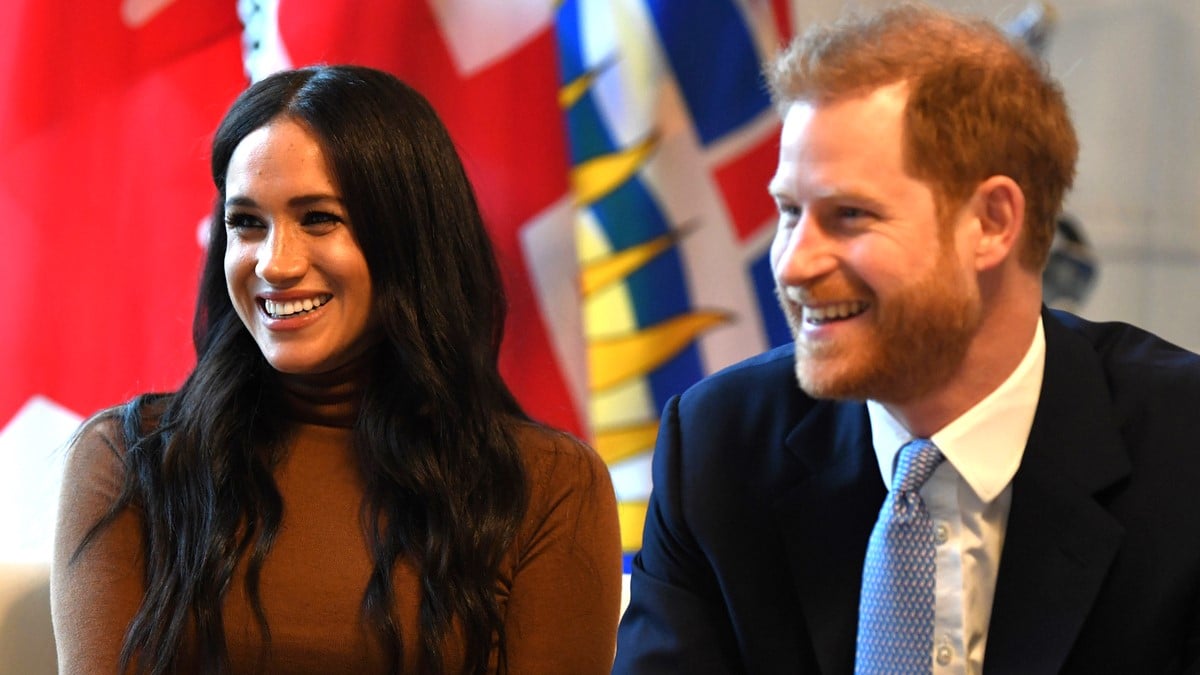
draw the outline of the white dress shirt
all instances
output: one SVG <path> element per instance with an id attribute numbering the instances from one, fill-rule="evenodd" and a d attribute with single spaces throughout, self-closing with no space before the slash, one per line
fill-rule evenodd
<path id="1" fill-rule="evenodd" d="M 995 587 L 1011 499 L 1011 482 L 1020 463 L 1031 428 L 1041 386 L 1045 359 L 1045 337 L 1040 318 L 1034 338 L 1022 361 L 998 388 L 931 437 L 946 458 L 920 490 L 934 523 L 937 543 L 933 674 L 981 674 Z M 884 485 L 890 487 L 897 453 L 914 436 L 878 402 L 867 401 L 873 441 Z"/>

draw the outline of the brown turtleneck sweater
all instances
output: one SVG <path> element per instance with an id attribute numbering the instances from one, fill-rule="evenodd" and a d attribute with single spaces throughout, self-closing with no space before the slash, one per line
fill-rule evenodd
<path id="1" fill-rule="evenodd" d="M 359 518 L 363 487 L 351 454 L 351 426 L 359 392 L 352 382 L 288 378 L 288 400 L 298 422 L 294 439 L 275 476 L 285 507 L 282 527 L 264 566 L 260 593 L 271 631 L 271 645 L 262 673 L 382 673 L 383 659 L 372 630 L 361 621 L 361 602 L 371 565 Z M 620 549 L 615 501 L 607 469 L 594 451 L 567 436 L 526 423 L 514 423 L 529 477 L 532 497 L 518 537 L 503 561 L 497 587 L 507 632 L 510 672 L 517 674 L 610 672 L 620 603 Z M 74 563 L 68 562 L 87 529 L 99 519 L 119 491 L 122 477 L 119 453 L 123 452 L 118 424 L 110 418 L 93 425 L 74 443 L 68 458 L 59 510 L 52 580 L 52 607 L 61 673 L 114 673 L 123 635 L 144 594 L 140 511 L 128 510 L 94 540 Z M 263 643 L 245 593 L 242 568 L 237 571 L 224 603 L 226 638 L 235 672 L 255 672 Z M 396 610 L 406 647 L 416 640 L 419 585 L 415 569 L 401 562 L 395 572 Z M 405 648 L 405 672 L 414 672 L 416 648 Z M 453 659 L 447 672 L 455 672 L 458 659 Z"/>

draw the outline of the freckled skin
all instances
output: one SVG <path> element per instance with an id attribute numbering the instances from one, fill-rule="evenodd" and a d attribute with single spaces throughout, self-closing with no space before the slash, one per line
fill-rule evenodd
<path id="1" fill-rule="evenodd" d="M 344 204 L 318 141 L 303 125 L 286 118 L 279 118 L 247 135 L 233 152 L 226 174 L 226 215 L 228 238 L 224 261 L 228 290 L 237 312 L 270 364 L 279 371 L 294 374 L 314 374 L 330 371 L 350 361 L 379 339 L 374 317 L 372 287 L 366 261 L 357 242 Z M 263 300 L 288 301 L 319 297 L 326 301 L 317 309 L 280 320 L 271 318 L 264 310 Z"/>

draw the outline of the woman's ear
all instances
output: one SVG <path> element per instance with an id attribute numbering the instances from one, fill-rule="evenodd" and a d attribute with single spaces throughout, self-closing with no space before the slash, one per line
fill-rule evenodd
<path id="1" fill-rule="evenodd" d="M 976 189 L 972 199 L 980 227 L 979 237 L 975 246 L 974 256 L 976 269 L 980 271 L 998 266 L 1010 257 L 1016 257 L 1025 223 L 1025 197 L 1019 185 L 1008 176 L 997 175 L 984 180 Z"/>

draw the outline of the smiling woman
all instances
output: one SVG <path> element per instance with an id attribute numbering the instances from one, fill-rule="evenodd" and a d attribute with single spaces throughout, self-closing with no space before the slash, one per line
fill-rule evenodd
<path id="1" fill-rule="evenodd" d="M 620 597 L 620 555 L 614 497 L 606 466 L 588 446 L 526 418 L 495 367 L 506 309 L 500 275 L 471 190 L 450 138 L 425 99 L 390 75 L 360 67 L 334 66 L 278 73 L 249 88 L 234 104 L 214 136 L 212 167 L 218 197 L 194 324 L 197 366 L 179 392 L 145 395 L 85 422 L 69 453 L 56 539 L 52 601 L 62 672 L 238 672 L 607 673 L 611 665 Z"/>
<path id="2" fill-rule="evenodd" d="M 226 174 L 226 212 L 227 242 L 224 265 L 229 293 L 238 314 L 272 367 L 283 373 L 320 372 L 354 360 L 382 338 L 372 308 L 371 280 L 365 258 L 356 241 L 350 221 L 318 140 L 300 123 L 283 117 L 249 133 L 234 150 Z"/>

